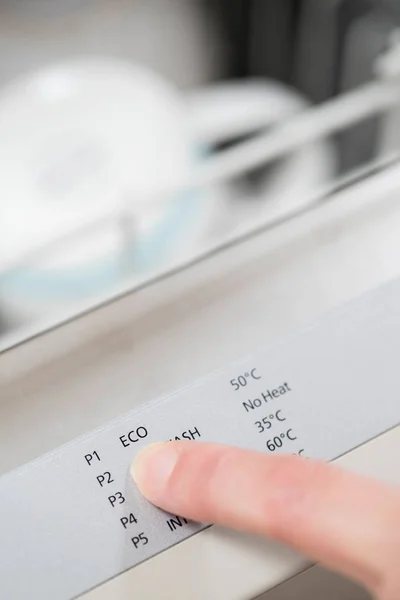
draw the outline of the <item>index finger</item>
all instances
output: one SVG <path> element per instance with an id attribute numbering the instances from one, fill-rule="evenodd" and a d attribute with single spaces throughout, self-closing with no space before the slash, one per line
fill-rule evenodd
<path id="1" fill-rule="evenodd" d="M 240 530 L 267 536 L 291 546 L 314 560 L 356 579 L 374 591 L 381 590 L 397 570 L 400 551 L 400 492 L 377 482 L 351 474 L 330 464 L 293 457 L 268 455 L 210 444 L 187 442 L 174 442 L 150 446 L 139 455 L 134 465 L 133 476 L 141 492 L 154 504 L 167 511 L 196 521 L 218 524 Z"/>

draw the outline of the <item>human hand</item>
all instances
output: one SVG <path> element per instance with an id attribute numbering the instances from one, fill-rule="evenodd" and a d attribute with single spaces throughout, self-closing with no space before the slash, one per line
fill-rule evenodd
<path id="1" fill-rule="evenodd" d="M 151 503 L 169 512 L 196 521 L 216 524 L 268 537 L 292 547 L 314 561 L 354 579 L 370 590 L 379 600 L 400 600 L 400 490 L 342 470 L 335 465 L 289 456 L 274 456 L 211 444 L 187 442 L 171 442 L 148 446 L 138 456 L 132 468 L 132 475 L 140 491 Z"/>

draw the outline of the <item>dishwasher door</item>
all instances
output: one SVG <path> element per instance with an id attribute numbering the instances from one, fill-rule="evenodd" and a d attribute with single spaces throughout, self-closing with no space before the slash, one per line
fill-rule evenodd
<path id="1" fill-rule="evenodd" d="M 256 233 L 197 262 L 170 274 L 4 350 L 0 362 L 0 444 L 0 471 L 4 474 L 159 396 L 259 349 L 270 347 L 297 328 L 321 317 L 326 312 L 400 275 L 399 204 L 400 172 L 397 164 L 334 194 L 301 216 L 266 231 Z M 265 599 L 287 600 L 322 588 L 324 599 L 336 590 L 345 598 L 364 598 L 352 585 L 312 568 L 301 558 L 283 548 L 212 527 L 90 592 L 87 600 L 124 599 L 138 597 L 148 600 L 170 598 L 230 600 L 250 600 L 270 590 Z M 397 465 L 400 443 L 400 432 L 398 427 L 340 459 L 345 466 L 400 484 Z M 289 581 L 293 576 L 303 572 L 299 580 Z"/>

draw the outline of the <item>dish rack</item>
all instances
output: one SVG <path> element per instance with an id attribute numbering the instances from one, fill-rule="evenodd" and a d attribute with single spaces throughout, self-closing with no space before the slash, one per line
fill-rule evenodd
<path id="1" fill-rule="evenodd" d="M 317 106 L 307 109 L 273 129 L 236 145 L 229 150 L 196 167 L 186 178 L 173 182 L 168 188 L 161 187 L 145 199 L 146 205 L 154 209 L 162 208 L 171 196 L 218 185 L 227 184 L 274 161 L 287 157 L 305 145 L 328 139 L 354 125 L 379 114 L 382 118 L 379 149 L 376 158 L 373 162 L 333 180 L 321 189 L 291 206 L 283 201 L 269 206 L 262 212 L 249 210 L 238 210 L 235 214 L 235 204 L 230 208 L 229 227 L 216 233 L 190 252 L 184 253 L 173 260 L 140 273 L 134 273 L 121 279 L 120 284 L 84 301 L 70 303 L 54 313 L 33 322 L 25 323 L 0 337 L 1 348 L 5 349 L 27 338 L 127 293 L 140 289 L 160 278 L 165 278 L 198 262 L 261 231 L 268 231 L 280 223 L 291 220 L 305 212 L 314 210 L 329 200 L 336 191 L 375 171 L 397 162 L 400 148 L 400 48 L 398 40 L 393 36 L 391 48 L 377 64 L 376 79 L 353 91 L 348 92 Z M 77 228 L 72 228 L 50 244 L 38 245 L 2 265 L 0 279 L 13 272 L 51 255 L 65 246 L 78 243 L 94 232 L 104 229 L 113 229 L 119 236 L 123 247 L 127 232 L 135 231 L 136 209 L 128 199 L 113 210 L 105 212 L 93 210 Z"/>

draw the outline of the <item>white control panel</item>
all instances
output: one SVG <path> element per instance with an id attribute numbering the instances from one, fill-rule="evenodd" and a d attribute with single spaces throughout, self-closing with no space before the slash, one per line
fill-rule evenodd
<path id="1" fill-rule="evenodd" d="M 171 439 L 184 439 L 196 442 L 213 441 L 271 453 L 292 453 L 331 461 L 400 424 L 399 380 L 400 332 L 399 305 L 400 282 L 395 282 L 345 307 L 272 350 L 256 354 L 168 396 L 159 399 L 23 467 L 0 478 L 0 528 L 2 543 L 2 559 L 0 563 L 0 596 L 8 600 L 49 599 L 71 600 L 195 534 L 209 525 L 188 522 L 180 516 L 167 514 L 155 508 L 142 498 L 131 479 L 129 469 L 136 452 L 148 443 Z"/>

